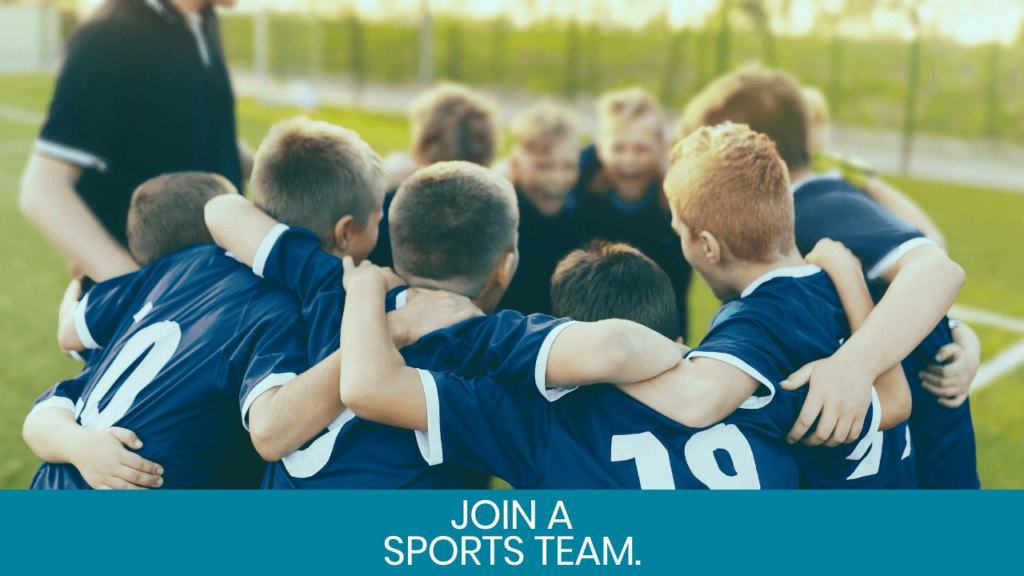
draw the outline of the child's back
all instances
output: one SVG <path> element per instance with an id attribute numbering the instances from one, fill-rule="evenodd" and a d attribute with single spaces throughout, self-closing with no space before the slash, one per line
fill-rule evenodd
<path id="1" fill-rule="evenodd" d="M 256 487 L 264 465 L 255 452 L 246 429 L 247 408 L 255 397 L 270 387 L 281 385 L 306 369 L 305 340 L 298 303 L 291 294 L 262 281 L 213 243 L 190 246 L 146 264 L 138 271 L 95 285 L 78 304 L 74 314 L 74 330 L 83 345 L 92 350 L 87 367 L 76 379 L 58 384 L 37 400 L 35 410 L 51 407 L 72 408 L 81 426 L 94 431 L 114 426 L 130 429 L 145 442 L 138 454 L 165 467 L 164 488 L 225 488 Z M 88 487 L 72 464 L 43 464 L 33 482 L 33 488 L 83 488 Z M 202 204 L 198 203 L 193 217 L 202 226 Z M 134 232 L 130 218 L 129 239 Z"/>

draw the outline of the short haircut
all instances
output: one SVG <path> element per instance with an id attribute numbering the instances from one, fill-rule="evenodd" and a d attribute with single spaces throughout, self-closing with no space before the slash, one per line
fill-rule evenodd
<path id="1" fill-rule="evenodd" d="M 703 231 L 710 231 L 736 258 L 751 262 L 770 262 L 786 254 L 795 246 L 794 225 L 794 206 L 787 169 L 771 140 L 746 126 L 727 122 L 718 126 L 700 128 L 675 146 L 672 153 L 672 165 L 665 183 L 665 191 L 678 219 L 689 228 L 691 236 L 695 237 Z"/>
<path id="2" fill-rule="evenodd" d="M 468 162 L 443 162 L 421 169 L 405 181 L 397 191 L 389 213 L 391 242 L 396 272 L 438 282 L 448 289 L 472 297 L 483 288 L 493 268 L 505 254 L 516 249 L 519 214 L 514 190 L 509 182 L 490 170 Z"/>
<path id="3" fill-rule="evenodd" d="M 577 133 L 577 119 L 575 114 L 570 108 L 551 99 L 546 99 L 532 105 L 515 119 L 511 126 L 511 131 L 516 147 L 530 153 L 548 154 L 559 142 L 567 138 L 575 138 Z"/>
<path id="4" fill-rule="evenodd" d="M 490 166 L 497 151 L 499 134 L 497 123 L 498 106 L 495 100 L 465 86 L 452 83 L 442 83 L 422 93 L 414 100 L 411 110 L 412 149 L 414 158 L 423 165 L 449 161 L 465 161 L 484 166 Z"/>
<path id="5" fill-rule="evenodd" d="M 353 131 L 335 125 L 301 116 L 280 122 L 273 126 L 255 154 L 251 185 L 255 204 L 282 223 L 307 229 L 316 234 L 324 248 L 334 246 L 334 226 L 344 216 L 351 215 L 360 227 L 367 225 L 370 215 L 382 200 L 385 186 L 379 156 Z"/>
<path id="6" fill-rule="evenodd" d="M 582 321 L 590 322 L 613 318 L 630 320 L 648 327 L 673 340 L 680 335 L 676 298 L 670 279 L 656 263 L 636 249 L 626 244 L 596 240 L 584 249 L 578 249 L 568 255 L 558 264 L 552 278 L 551 297 L 553 315 L 560 317 L 569 317 Z"/>
<path id="7" fill-rule="evenodd" d="M 215 242 L 204 221 L 204 207 L 210 199 L 223 194 L 237 192 L 232 184 L 225 178 L 216 174 L 197 172 L 181 172 L 162 175 L 146 181 L 135 190 L 132 196 L 127 223 L 127 236 L 129 253 L 139 266 L 144 266 L 158 259 L 195 245 Z"/>
<path id="8" fill-rule="evenodd" d="M 691 100 L 681 118 L 675 134 L 676 140 L 681 140 L 702 126 L 713 126 L 726 121 L 747 125 L 753 130 L 767 135 L 776 145 L 779 153 L 789 170 L 802 168 L 810 164 L 807 134 L 807 116 L 805 100 L 796 81 L 787 73 L 758 66 L 748 66 L 719 78 Z"/>
<path id="9" fill-rule="evenodd" d="M 597 102 L 599 130 L 599 134 L 606 134 L 612 131 L 616 131 L 629 123 L 648 117 L 653 118 L 656 122 L 659 137 L 663 137 L 664 112 L 656 99 L 642 88 L 637 87 L 624 90 L 609 92 L 601 96 Z"/>

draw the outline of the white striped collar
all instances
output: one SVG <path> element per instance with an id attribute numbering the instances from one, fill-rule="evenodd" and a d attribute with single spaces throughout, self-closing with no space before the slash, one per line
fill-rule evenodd
<path id="1" fill-rule="evenodd" d="M 800 266 L 776 268 L 764 274 L 755 280 L 744 289 L 740 296 L 741 298 L 749 296 L 752 293 L 761 285 L 773 279 L 783 277 L 800 278 L 810 276 L 822 271 L 819 267 L 811 264 Z"/>

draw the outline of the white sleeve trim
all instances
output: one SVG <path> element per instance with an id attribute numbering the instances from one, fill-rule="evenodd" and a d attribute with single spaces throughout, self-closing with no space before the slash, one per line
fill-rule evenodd
<path id="1" fill-rule="evenodd" d="M 273 388 L 283 386 L 298 376 L 294 373 L 281 373 L 279 374 L 271 374 L 265 378 L 249 392 L 244 402 L 241 410 L 241 414 L 243 425 L 247 431 L 249 430 L 248 413 L 253 402 L 262 394 Z"/>
<path id="2" fill-rule="evenodd" d="M 408 297 L 408 290 L 406 289 L 396 294 L 395 303 L 395 310 L 401 309 L 407 305 Z"/>
<path id="3" fill-rule="evenodd" d="M 92 168 L 102 173 L 107 171 L 108 165 L 106 161 L 99 157 L 91 153 L 46 140 L 40 139 L 35 142 L 35 150 L 37 153 L 70 163 L 85 168 Z"/>
<path id="4" fill-rule="evenodd" d="M 75 405 L 73 401 L 67 397 L 53 396 L 34 405 L 29 414 L 30 415 L 43 410 L 54 408 L 62 408 L 70 411 L 74 414 L 75 410 Z"/>
<path id="5" fill-rule="evenodd" d="M 874 280 L 884 275 L 886 271 L 907 253 L 919 247 L 927 245 L 934 245 L 936 242 L 924 237 L 919 237 L 905 242 L 891 251 L 872 268 L 868 272 L 867 276 L 869 280 Z"/>
<path id="6" fill-rule="evenodd" d="M 416 440 L 422 457 L 429 466 L 434 466 L 443 463 L 443 450 L 440 425 L 439 401 L 436 383 L 431 372 L 417 368 L 426 400 L 427 418 L 428 425 L 426 432 L 420 431 L 415 431 Z"/>
<path id="7" fill-rule="evenodd" d="M 263 279 L 265 266 L 268 259 L 273 248 L 282 234 L 290 227 L 282 223 L 278 223 L 269 231 L 261 243 L 255 255 L 252 268 L 254 273 Z"/>
<path id="8" fill-rule="evenodd" d="M 959 326 L 968 326 L 965 322 L 951 318 L 948 318 L 948 325 L 951 331 Z"/>
<path id="9" fill-rule="evenodd" d="M 81 362 L 85 362 L 85 358 L 77 351 L 73 350 L 69 350 L 69 355 L 75 360 Z"/>
<path id="10" fill-rule="evenodd" d="M 80 340 L 85 347 L 89 349 L 100 349 L 101 347 L 93 338 L 87 324 L 85 315 L 88 307 L 89 292 L 85 294 L 75 309 L 73 317 L 76 331 Z"/>
<path id="11" fill-rule="evenodd" d="M 861 460 L 865 455 L 868 450 L 873 444 L 871 438 L 879 432 L 882 414 L 879 399 L 876 390 L 872 386 L 872 398 L 871 402 L 872 410 L 872 418 L 868 432 L 858 444 L 855 449 L 847 458 L 847 460 Z"/>
<path id="12" fill-rule="evenodd" d="M 768 388 L 770 392 L 768 396 L 750 396 L 738 407 L 742 409 L 758 409 L 762 408 L 770 403 L 774 397 L 776 390 L 775 385 L 759 372 L 742 360 L 732 355 L 723 353 L 698 351 L 695 350 L 690 352 L 685 358 L 690 359 L 697 357 L 703 357 L 717 360 L 735 367 L 739 369 L 755 379 L 761 384 Z"/>
<path id="13" fill-rule="evenodd" d="M 541 395 L 550 402 L 554 402 L 563 396 L 575 390 L 578 387 L 565 387 L 548 389 L 546 386 L 546 369 L 549 358 L 552 345 L 559 334 L 566 328 L 579 322 L 573 321 L 568 321 L 553 328 L 545 338 L 538 355 L 535 367 L 535 380 L 537 388 Z"/>

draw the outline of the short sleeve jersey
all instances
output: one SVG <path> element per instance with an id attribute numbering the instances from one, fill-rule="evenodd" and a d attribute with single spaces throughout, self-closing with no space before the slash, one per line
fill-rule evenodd
<path id="1" fill-rule="evenodd" d="M 580 178 L 575 189 L 579 202 L 579 215 L 583 240 L 602 239 L 614 242 L 623 242 L 635 247 L 657 263 L 668 276 L 673 286 L 677 304 L 680 334 L 686 337 L 688 330 L 688 296 L 692 270 L 682 254 L 679 238 L 671 227 L 671 213 L 664 207 L 660 182 L 656 178 L 645 197 L 633 203 L 627 203 L 618 197 L 614 189 L 607 189 L 601 182 L 602 167 L 594 145 L 583 149 L 580 158 Z"/>
<path id="2" fill-rule="evenodd" d="M 840 241 L 852 251 L 863 263 L 868 282 L 881 292 L 886 288 L 882 277 L 902 256 L 919 247 L 934 243 L 921 232 L 898 218 L 839 175 L 824 175 L 810 178 L 794 186 L 795 230 L 798 247 L 803 255 L 810 251 L 822 237 Z M 903 363 L 913 397 L 913 408 L 909 423 L 914 435 L 918 482 L 923 488 L 978 488 L 980 484 L 977 473 L 976 448 L 969 399 L 956 409 L 949 409 L 938 403 L 937 398 L 921 387 L 918 373 L 926 366 L 934 362 L 935 355 L 942 346 L 954 342 L 947 321 L 942 321 Z"/>
<path id="3" fill-rule="evenodd" d="M 751 283 L 737 299 L 727 303 L 720 308 L 704 341 L 689 353 L 688 358 L 710 358 L 729 364 L 752 376 L 761 386 L 730 418 L 758 427 L 769 436 L 782 442 L 796 421 L 807 392 L 806 386 L 796 391 L 786 391 L 778 385 L 793 372 L 810 362 L 831 357 L 850 336 L 849 326 L 838 295 L 829 277 L 815 265 L 775 269 Z M 832 448 L 810 448 L 798 443 L 792 449 L 801 466 L 801 481 L 804 486 L 822 488 L 886 488 L 912 473 L 913 463 L 899 458 L 906 449 L 907 435 L 879 431 L 881 413 L 875 392 L 859 442 Z M 895 457 L 883 462 L 880 458 L 886 439 L 891 440 L 887 452 Z"/>
<path id="4" fill-rule="evenodd" d="M 798 469 L 793 457 L 772 439 L 750 423 L 728 419 L 703 431 L 683 427 L 612 387 L 604 385 L 589 386 L 563 395 L 510 380 L 485 377 L 465 377 L 454 373 L 419 370 L 427 400 L 429 456 L 437 461 L 454 461 L 502 478 L 516 488 L 565 489 L 790 489 L 798 487 Z"/>
<path id="5" fill-rule="evenodd" d="M 484 488 L 490 479 L 482 473 L 451 462 L 439 462 L 432 466 L 423 457 L 430 450 L 424 443 L 425 437 L 414 432 L 367 421 L 346 410 L 324 432 L 297 451 L 268 466 L 262 487 L 276 489 L 356 488 Z M 432 334 L 401 351 L 409 366 L 468 374 L 482 374 L 528 382 L 535 377 L 535 361 L 551 333 L 566 321 L 539 315 L 527 317 L 513 311 L 471 320 Z M 280 225 L 270 232 L 257 252 L 253 269 L 268 280 L 285 286 L 299 297 L 307 318 L 314 313 L 318 318 L 308 320 L 310 348 L 306 354 L 313 361 L 319 361 L 338 349 L 342 312 L 341 306 L 343 269 L 341 260 L 319 250 L 319 240 L 307 231 Z M 398 289 L 388 295 L 386 304 L 392 308 L 404 306 L 406 291 Z"/>
<path id="6" fill-rule="evenodd" d="M 117 425 L 134 431 L 145 444 L 138 454 L 165 467 L 165 488 L 230 488 L 257 487 L 265 466 L 255 453 L 247 431 L 247 412 L 253 401 L 266 390 L 283 385 L 307 369 L 305 331 L 296 299 L 288 292 L 258 279 L 243 265 L 212 244 L 191 247 L 155 261 L 136 272 L 94 285 L 74 310 L 75 327 L 82 342 L 92 351 L 84 371 L 75 379 L 55 385 L 38 399 L 34 409 L 67 408 L 84 428 L 98 430 Z M 86 486 L 73 466 L 65 464 L 43 464 L 32 485 L 37 488 L 77 488 Z M 243 469 L 249 474 L 243 478 L 236 477 Z"/>
<path id="7" fill-rule="evenodd" d="M 575 192 L 570 192 L 561 211 L 552 217 L 541 213 L 522 192 L 517 195 L 520 214 L 518 236 L 519 264 L 515 274 L 499 305 L 499 310 L 510 309 L 527 314 L 537 313 L 551 314 L 551 278 L 559 261 L 582 243 L 579 223 L 578 202 Z"/>
<path id="8" fill-rule="evenodd" d="M 83 24 L 68 42 L 66 58 L 59 73 L 49 111 L 36 144 L 36 152 L 83 168 L 75 190 L 113 237 L 126 246 L 126 223 L 132 192 L 145 181 L 161 174 L 184 171 L 201 171 L 221 174 L 242 191 L 244 185 L 236 135 L 234 98 L 223 56 L 217 15 L 211 6 L 203 10 L 200 29 L 191 30 L 183 17 L 167 0 L 111 0 L 97 16 Z"/>

